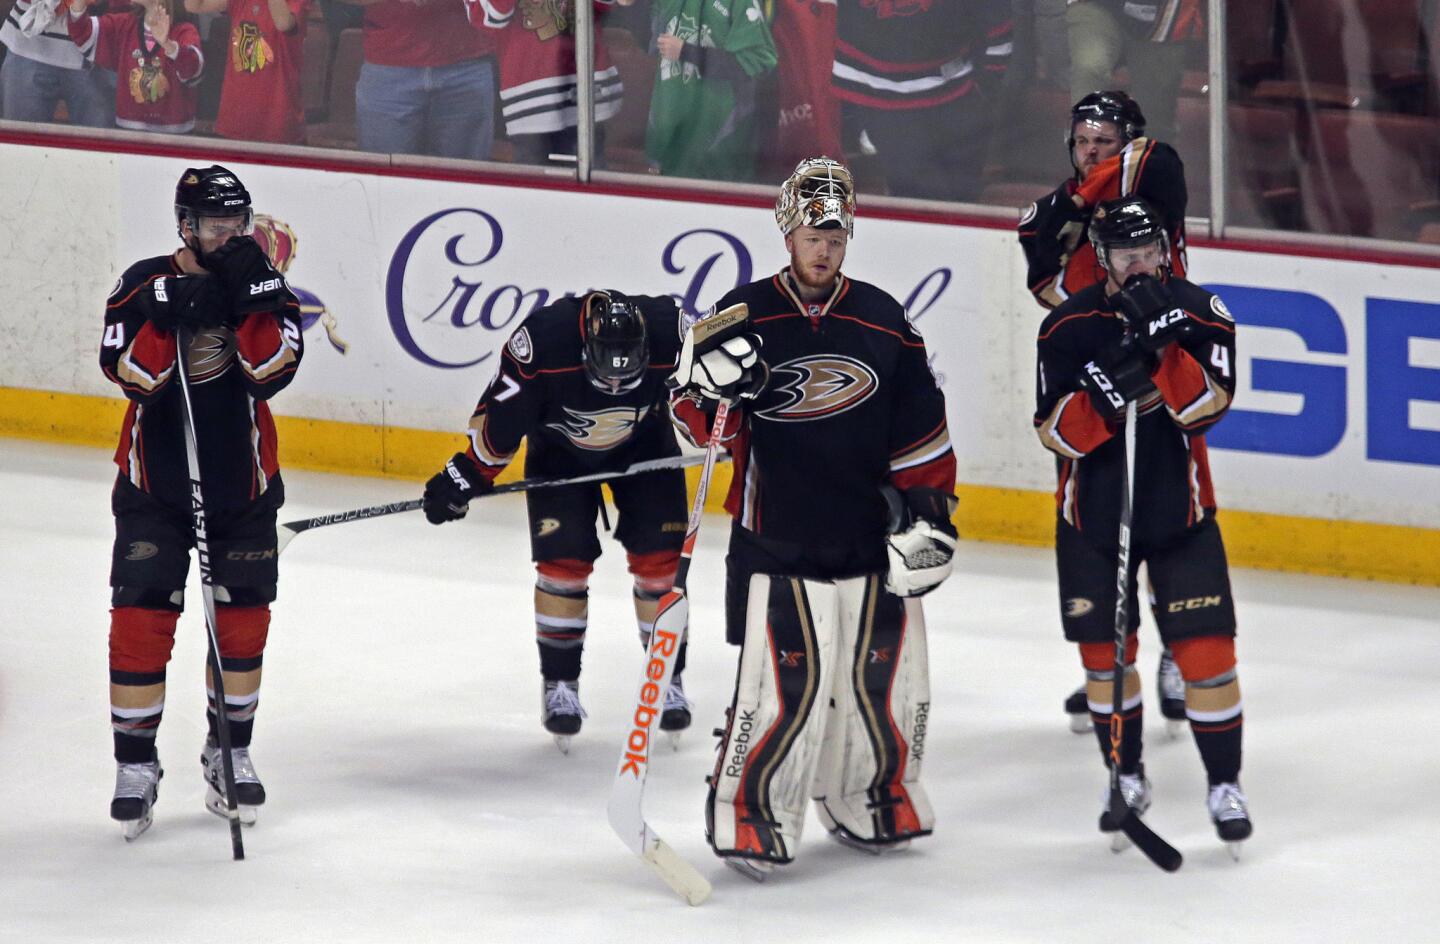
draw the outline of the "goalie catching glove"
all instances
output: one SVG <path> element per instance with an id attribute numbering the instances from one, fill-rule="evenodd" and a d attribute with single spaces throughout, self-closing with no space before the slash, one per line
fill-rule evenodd
<path id="1" fill-rule="evenodd" d="M 934 589 L 950 575 L 957 541 L 957 531 L 949 519 L 958 501 L 953 496 L 935 488 L 917 487 L 901 492 L 890 486 L 881 489 L 889 510 L 887 552 L 889 567 L 885 583 L 886 591 L 901 597 L 919 597 Z"/>
<path id="2" fill-rule="evenodd" d="M 462 518 L 467 514 L 469 501 L 493 491 L 494 485 L 465 453 L 457 453 L 442 470 L 428 480 L 422 500 L 424 513 L 429 522 L 436 525 Z"/>

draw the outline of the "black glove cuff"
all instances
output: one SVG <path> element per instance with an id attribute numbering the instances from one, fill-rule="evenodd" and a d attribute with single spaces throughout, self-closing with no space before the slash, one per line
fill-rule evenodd
<path id="1" fill-rule="evenodd" d="M 888 533 L 895 534 L 907 530 L 918 520 L 924 520 L 951 537 L 957 536 L 957 531 L 950 519 L 958 504 L 958 500 L 952 493 L 926 486 L 917 486 L 901 491 L 888 484 L 880 488 L 887 505 L 888 519 L 887 525 Z"/>

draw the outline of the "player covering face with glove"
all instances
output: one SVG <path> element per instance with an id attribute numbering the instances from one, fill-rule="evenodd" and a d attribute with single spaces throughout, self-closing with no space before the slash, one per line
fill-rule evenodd
<path id="1" fill-rule="evenodd" d="M 690 328 L 674 379 L 673 413 L 697 445 L 708 437 L 718 401 L 733 402 L 721 437 L 735 460 L 726 508 L 734 518 L 727 562 L 726 637 L 741 648 L 737 685 L 718 752 L 707 807 L 707 838 L 727 864 L 757 880 L 796 857 L 808 800 L 813 798 L 826 829 L 841 842 L 875 853 L 901 849 L 933 828 L 932 810 L 918 780 L 929 707 L 924 617 L 917 598 L 946 579 L 955 543 L 951 521 L 955 464 L 945 421 L 944 403 L 920 338 L 897 301 L 877 287 L 847 278 L 841 271 L 853 227 L 854 185 L 847 167 L 826 157 L 803 161 L 782 187 L 775 211 L 791 259 L 777 275 L 735 289 Z"/>
<path id="2" fill-rule="evenodd" d="M 1236 387 L 1235 324 L 1221 298 L 1170 271 L 1168 235 L 1161 214 L 1142 197 L 1131 196 L 1100 203 L 1090 220 L 1090 239 L 1107 278 L 1071 296 L 1046 318 L 1037 335 L 1037 406 L 1034 421 L 1041 443 L 1058 457 L 1056 552 L 1065 639 L 1078 644 L 1086 675 L 1086 701 L 1107 765 L 1115 674 L 1118 547 L 1124 495 L 1130 494 L 1124 431 L 1128 406 L 1136 410 L 1132 524 L 1126 529 L 1129 575 L 1118 779 L 1124 802 L 1141 814 L 1150 804 L 1150 787 L 1141 761 L 1144 706 L 1135 661 L 1139 620 L 1134 573 L 1144 561 L 1152 590 L 1152 614 L 1184 680 L 1184 710 L 1208 777 L 1208 811 L 1221 840 L 1235 844 L 1251 835 L 1247 801 L 1239 785 L 1243 718 L 1235 651 L 1236 622 L 1204 433 L 1228 411 Z M 1118 825 L 1105 813 L 1100 820 L 1101 832 L 1116 833 Z"/>

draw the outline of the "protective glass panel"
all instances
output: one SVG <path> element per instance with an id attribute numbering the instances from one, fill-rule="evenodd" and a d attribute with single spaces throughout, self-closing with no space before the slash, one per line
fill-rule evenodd
<path id="1" fill-rule="evenodd" d="M 1426 0 L 1227 0 L 1227 65 L 1231 81 L 1227 193 L 1230 224 L 1389 239 L 1440 242 L 1440 105 L 1431 43 L 1436 36 L 1437 4 Z"/>

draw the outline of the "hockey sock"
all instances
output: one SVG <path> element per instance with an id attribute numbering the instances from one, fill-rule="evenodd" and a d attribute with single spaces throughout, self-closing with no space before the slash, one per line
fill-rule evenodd
<path id="1" fill-rule="evenodd" d="M 588 619 L 588 575 L 592 565 L 579 561 L 548 561 L 537 564 L 538 575 L 535 591 L 536 638 L 542 677 L 546 679 L 572 681 L 579 678 Z"/>
<path id="2" fill-rule="evenodd" d="M 1095 733 L 1103 757 L 1108 761 L 1110 750 L 1109 718 L 1112 706 L 1114 675 L 1114 645 L 1108 643 L 1082 643 L 1079 648 L 1086 673 L 1086 693 Z M 1139 638 L 1132 634 L 1127 637 L 1121 713 L 1123 720 L 1120 769 L 1122 773 L 1133 774 L 1139 770 L 1143 741 L 1143 703 L 1141 683 L 1135 664 Z"/>
<path id="3" fill-rule="evenodd" d="M 1210 784 L 1238 782 L 1242 757 L 1243 725 L 1243 703 L 1237 677 L 1233 637 L 1205 636 L 1180 641 L 1172 645 L 1175 660 L 1186 680 L 1186 714 Z"/>
<path id="4" fill-rule="evenodd" d="M 138 607 L 116 607 L 111 610 L 109 657 L 111 716 L 115 759 L 122 763 L 147 763 L 155 760 L 155 736 L 162 718 L 165 695 L 166 667 L 172 650 L 179 611 Z"/>
<path id="5" fill-rule="evenodd" d="M 641 645 L 648 650 L 653 625 L 658 606 L 658 602 L 664 591 L 653 593 L 636 586 L 634 590 L 634 602 Z M 677 677 L 685 670 L 688 645 L 688 634 L 681 644 L 675 662 L 674 673 Z"/>
<path id="6" fill-rule="evenodd" d="M 268 606 L 216 605 L 217 634 L 224 677 L 226 714 L 232 747 L 248 747 L 251 741 L 255 714 L 257 707 L 263 657 L 270 619 Z M 210 737 L 218 739 L 217 722 L 213 708 L 214 693 L 212 688 L 207 713 Z"/>

